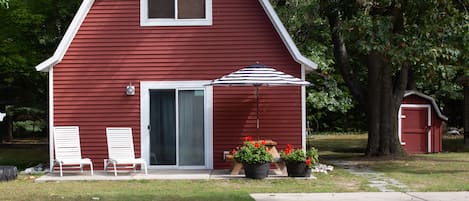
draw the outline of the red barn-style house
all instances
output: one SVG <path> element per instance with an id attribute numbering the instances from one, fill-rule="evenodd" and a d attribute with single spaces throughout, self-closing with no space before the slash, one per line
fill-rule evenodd
<path id="1" fill-rule="evenodd" d="M 103 167 L 103 159 L 108 158 L 105 127 L 132 127 L 136 157 L 142 157 L 151 168 L 192 169 L 223 169 L 230 165 L 223 160 L 223 151 L 229 151 L 241 142 L 242 136 L 256 134 L 256 103 L 254 87 L 220 87 L 207 85 L 213 80 L 257 61 L 304 80 L 306 72 L 316 69 L 316 64 L 301 55 L 268 0 L 189 0 L 185 1 L 171 0 L 84 0 L 71 24 L 53 56 L 36 66 L 37 71 L 49 72 L 50 108 L 50 127 L 57 126 L 79 126 L 82 155 L 91 159 L 98 169 Z M 276 140 L 281 148 L 288 144 L 305 147 L 305 87 L 293 86 L 258 87 L 261 95 L 259 100 L 260 138 Z M 51 140 L 50 160 L 54 159 L 53 145 Z M 130 95 L 125 94 L 128 87 Z"/>
<path id="2" fill-rule="evenodd" d="M 442 114 L 434 99 L 431 97 L 415 91 L 407 91 L 404 96 L 403 100 L 400 107 L 398 116 L 399 120 L 398 122 L 399 138 L 404 149 L 408 153 L 433 153 L 442 151 L 442 137 L 444 129 L 444 121 L 447 121 L 447 117 Z"/>

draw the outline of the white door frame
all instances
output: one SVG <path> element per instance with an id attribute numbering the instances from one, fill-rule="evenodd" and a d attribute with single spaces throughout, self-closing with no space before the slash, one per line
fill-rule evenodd
<path id="1" fill-rule="evenodd" d="M 406 143 L 402 141 L 402 119 L 404 119 L 407 117 L 402 115 L 402 108 L 427 108 L 427 116 L 428 114 L 427 122 L 427 126 L 431 128 L 431 105 L 429 104 L 401 104 L 401 105 L 398 112 L 398 134 L 401 145 L 405 145 Z M 427 153 L 430 153 L 431 151 L 431 129 L 427 129 Z"/>
<path id="2" fill-rule="evenodd" d="M 204 89 L 204 131 L 205 139 L 204 143 L 205 149 L 205 164 L 203 167 L 197 166 L 178 166 L 149 166 L 149 169 L 213 169 L 213 96 L 213 87 L 208 85 L 211 81 L 142 81 L 140 84 L 140 110 L 141 144 L 141 157 L 150 165 L 150 146 L 149 142 L 150 136 L 150 130 L 148 129 L 150 124 L 150 90 L 157 89 L 179 89 L 183 90 L 196 89 Z"/>

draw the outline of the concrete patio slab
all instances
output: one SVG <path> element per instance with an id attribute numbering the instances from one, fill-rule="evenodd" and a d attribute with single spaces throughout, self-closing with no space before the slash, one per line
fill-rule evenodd
<path id="1" fill-rule="evenodd" d="M 89 171 L 82 173 L 78 171 L 72 171 L 64 172 L 64 176 L 60 177 L 58 172 L 49 173 L 36 179 L 35 182 L 50 182 L 73 181 L 108 181 L 131 180 L 198 180 L 221 179 L 243 179 L 245 178 L 244 174 L 235 175 L 231 175 L 229 170 L 148 170 L 148 176 L 139 171 L 135 172 L 131 171 L 118 171 L 118 175 L 115 177 L 112 171 L 105 172 L 103 171 L 95 171 L 93 176 L 91 176 Z M 266 179 L 281 179 L 288 177 L 285 175 L 278 175 L 272 171 Z M 299 179 L 315 179 L 315 176 L 305 178 L 296 178 Z"/>

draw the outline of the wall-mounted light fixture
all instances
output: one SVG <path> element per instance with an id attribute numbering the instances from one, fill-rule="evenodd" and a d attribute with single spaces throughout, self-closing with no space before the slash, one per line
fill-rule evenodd
<path id="1" fill-rule="evenodd" d="M 131 82 L 128 83 L 130 84 L 126 86 L 126 94 L 127 96 L 131 96 L 135 95 L 135 86 L 133 86 Z"/>

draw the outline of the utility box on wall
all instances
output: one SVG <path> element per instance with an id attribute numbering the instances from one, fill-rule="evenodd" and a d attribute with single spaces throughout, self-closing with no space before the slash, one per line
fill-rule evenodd
<path id="1" fill-rule="evenodd" d="M 442 151 L 442 138 L 444 130 L 444 122 L 447 121 L 447 117 L 442 114 L 434 99 L 431 97 L 416 91 L 407 91 L 405 94 L 400 107 L 398 115 L 398 126 L 399 138 L 404 149 L 408 154 L 421 153 L 434 153 Z"/>

